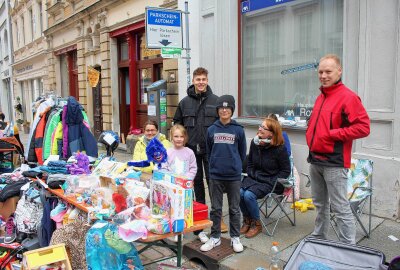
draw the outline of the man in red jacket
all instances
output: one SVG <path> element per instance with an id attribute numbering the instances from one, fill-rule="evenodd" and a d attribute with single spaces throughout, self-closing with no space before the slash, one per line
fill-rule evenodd
<path id="1" fill-rule="evenodd" d="M 321 84 L 320 89 L 321 93 L 317 98 L 308 125 L 306 136 L 309 152 L 308 160 L 310 164 L 311 188 L 313 201 L 317 210 L 317 214 L 313 236 L 326 239 L 329 228 L 330 208 L 336 213 L 340 242 L 355 243 L 355 221 L 347 197 L 347 172 L 351 162 L 352 140 L 368 136 L 370 131 L 370 121 L 367 113 L 358 95 L 344 85 L 341 81 L 342 69 L 339 57 L 331 53 L 321 58 L 318 69 L 318 73 Z"/>

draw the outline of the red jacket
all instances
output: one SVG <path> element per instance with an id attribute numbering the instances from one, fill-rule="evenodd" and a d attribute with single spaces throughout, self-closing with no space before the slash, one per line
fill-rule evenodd
<path id="1" fill-rule="evenodd" d="M 321 94 L 317 97 L 308 125 L 306 134 L 306 138 L 309 149 L 308 161 L 313 164 L 335 167 L 342 167 L 349 168 L 351 160 L 352 140 L 368 136 L 370 132 L 370 121 L 367 113 L 358 95 L 345 86 L 341 81 L 336 84 L 325 88 L 321 86 L 320 90 Z"/>
<path id="2" fill-rule="evenodd" d="M 39 165 L 43 165 L 44 160 L 43 159 L 43 140 L 47 118 L 48 115 L 50 111 L 51 107 L 49 107 L 41 114 L 41 118 L 39 121 L 37 125 L 34 139 L 34 143 L 35 151 L 37 159 Z"/>

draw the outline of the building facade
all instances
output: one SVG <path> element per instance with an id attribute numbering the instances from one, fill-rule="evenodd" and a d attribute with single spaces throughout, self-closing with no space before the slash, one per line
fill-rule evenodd
<path id="1" fill-rule="evenodd" d="M 177 103 L 177 79 L 175 75 L 177 68 L 177 60 L 165 60 L 161 58 L 159 50 L 148 50 L 145 45 L 145 31 L 144 14 L 147 1 L 129 1 L 68 0 L 64 1 L 47 1 L 48 27 L 44 32 L 49 45 L 48 52 L 48 87 L 55 89 L 60 96 L 75 96 L 84 107 L 87 112 L 94 134 L 98 135 L 104 130 L 115 130 L 124 139 L 131 129 L 140 128 L 147 119 L 147 95 L 144 88 L 154 81 L 164 78 L 170 78 L 168 86 L 168 101 L 171 106 Z M 94 87 L 88 83 L 88 70 L 97 69 L 100 75 L 99 82 Z M 176 1 L 153 1 L 151 6 L 158 6 L 170 8 L 176 8 Z M 170 111 L 169 118 L 173 118 Z"/>
<path id="2" fill-rule="evenodd" d="M 13 73 L 14 104 L 19 102 L 22 106 L 22 113 L 16 112 L 16 119 L 31 122 L 33 121 L 32 103 L 40 96 L 44 94 L 44 83 L 47 78 L 47 42 L 43 34 L 43 30 L 47 27 L 46 14 L 46 5 L 45 1 L 39 1 L 35 0 L 29 1 L 10 0 L 10 14 L 12 25 L 13 55 L 14 61 L 12 65 Z"/>
<path id="3" fill-rule="evenodd" d="M 336 0 L 293 0 L 273 1 L 251 0 L 207 0 L 189 2 L 190 11 L 191 69 L 202 65 L 210 71 L 210 84 L 216 94 L 231 94 L 236 97 L 238 109 L 235 113 L 239 122 L 244 124 L 249 143 L 256 132 L 261 119 L 269 113 L 279 114 L 292 143 L 292 151 L 297 171 L 308 173 L 308 165 L 306 161 L 308 150 L 305 139 L 306 119 L 311 113 L 315 98 L 319 93 L 319 84 L 316 68 L 319 58 L 328 53 L 336 53 L 343 59 L 343 82 L 359 95 L 371 119 L 371 134 L 366 138 L 355 141 L 353 147 L 354 157 L 368 158 L 374 161 L 373 183 L 374 187 L 373 202 L 373 214 L 394 219 L 400 219 L 400 142 L 397 138 L 400 131 L 400 117 L 398 113 L 400 106 L 399 84 L 400 78 L 399 51 L 400 30 L 399 26 L 400 2 L 396 0 L 382 1 Z M 305 187 L 306 179 L 302 177 L 301 194 L 305 197 L 310 196 L 310 190 Z M 180 81 L 179 90 L 179 98 L 185 97 L 185 82 Z M 179 62 L 179 75 L 184 76 L 187 68 Z"/>
<path id="4" fill-rule="evenodd" d="M 1 100 L 0 105 L 0 109 L 6 116 L 6 121 L 14 121 L 13 106 L 13 97 L 12 72 L 11 65 L 13 61 L 12 48 L 11 27 L 11 23 L 9 15 L 9 2 L 5 0 L 1 0 L 0 3 L 0 96 Z"/>

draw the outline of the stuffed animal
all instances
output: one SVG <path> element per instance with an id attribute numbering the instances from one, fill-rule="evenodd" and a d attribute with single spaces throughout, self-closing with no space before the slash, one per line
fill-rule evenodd
<path id="1" fill-rule="evenodd" d="M 294 204 L 293 203 L 291 207 L 292 209 L 294 208 L 302 212 L 306 212 L 307 210 L 311 210 L 315 209 L 315 207 L 313 203 L 311 198 L 307 199 L 302 199 L 298 201 L 297 200 Z"/>
<path id="2" fill-rule="evenodd" d="M 163 163 L 167 161 L 167 151 L 163 145 L 157 138 L 153 138 L 149 143 L 147 147 L 146 148 L 146 153 L 149 161 L 154 163 L 157 164 L 159 169 L 161 168 L 161 163 Z"/>
<path id="3" fill-rule="evenodd" d="M 167 151 L 163 145 L 157 138 L 153 138 L 146 147 L 146 152 L 148 160 L 139 161 L 135 162 L 133 161 L 127 162 L 128 166 L 141 167 L 148 167 L 151 161 L 152 162 L 159 167 L 157 168 L 161 170 L 161 164 L 167 161 Z"/>
<path id="4" fill-rule="evenodd" d="M 116 213 L 118 213 L 126 209 L 127 207 L 127 198 L 129 195 L 128 191 L 122 186 L 120 184 L 118 187 L 117 185 L 116 192 L 112 195 L 112 199 L 114 203 Z"/>

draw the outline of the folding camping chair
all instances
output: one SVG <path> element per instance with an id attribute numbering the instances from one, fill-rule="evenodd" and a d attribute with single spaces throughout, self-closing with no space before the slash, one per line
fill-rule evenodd
<path id="1" fill-rule="evenodd" d="M 278 224 L 281 219 L 286 217 L 294 227 L 296 224 L 296 214 L 294 208 L 290 210 L 290 205 L 294 204 L 295 200 L 295 186 L 294 165 L 293 158 L 291 155 L 290 160 L 291 168 L 291 172 L 288 178 L 284 179 L 278 179 L 275 183 L 271 193 L 267 194 L 264 198 L 258 200 L 258 205 L 260 212 L 262 215 L 260 219 L 263 227 L 266 231 L 267 235 L 273 236 L 276 228 Z M 274 193 L 278 180 L 285 188 L 283 194 L 278 194 Z M 289 201 L 291 196 L 293 198 L 290 204 Z M 272 220 L 272 223 L 267 221 Z M 265 210 L 263 209 L 265 205 Z M 293 213 L 293 217 L 291 216 Z M 271 229 L 268 227 L 272 227 Z"/>
<path id="2" fill-rule="evenodd" d="M 370 237 L 371 229 L 371 222 L 372 200 L 372 183 L 373 161 L 368 159 L 355 159 L 351 158 L 351 166 L 348 172 L 348 184 L 347 182 L 348 197 L 350 204 L 351 209 L 356 219 L 356 224 L 359 224 L 365 235 L 368 239 Z M 361 219 L 361 215 L 364 214 L 363 211 L 366 204 L 369 199 L 368 229 L 367 230 Z M 339 239 L 338 233 L 336 229 L 336 220 L 335 213 L 331 213 L 331 217 L 330 219 L 332 228 Z"/>

